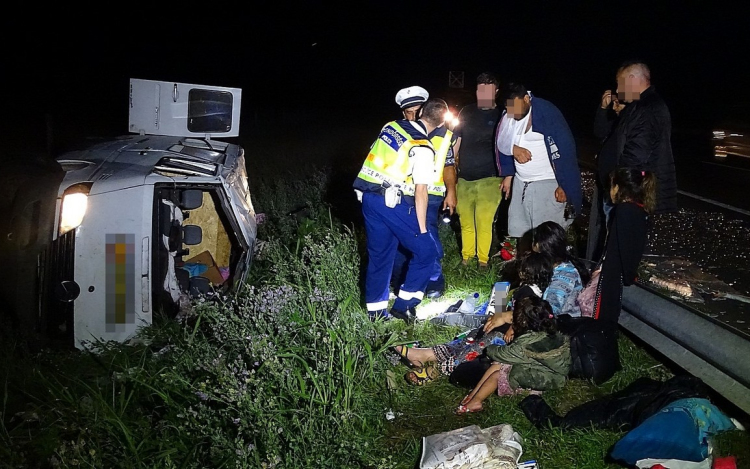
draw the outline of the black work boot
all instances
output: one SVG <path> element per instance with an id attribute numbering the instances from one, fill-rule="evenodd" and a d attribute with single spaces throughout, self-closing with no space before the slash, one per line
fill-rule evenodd
<path id="1" fill-rule="evenodd" d="M 441 275 L 438 279 L 434 281 L 430 281 L 426 287 L 425 296 L 430 299 L 436 299 L 442 297 L 444 293 L 445 289 L 445 278 Z"/>
<path id="2" fill-rule="evenodd" d="M 416 314 L 414 308 L 411 308 L 407 311 L 400 311 L 393 309 L 390 310 L 389 314 L 395 318 L 404 320 L 407 324 L 412 324 L 416 318 Z"/>

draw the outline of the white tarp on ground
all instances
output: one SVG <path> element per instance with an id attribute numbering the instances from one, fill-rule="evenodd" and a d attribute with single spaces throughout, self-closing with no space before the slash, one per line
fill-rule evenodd
<path id="1" fill-rule="evenodd" d="M 514 431 L 511 425 L 503 424 L 484 429 L 474 425 L 438 434 L 423 437 L 423 449 L 419 469 L 516 469 L 522 452 L 522 439 L 518 433 Z"/>

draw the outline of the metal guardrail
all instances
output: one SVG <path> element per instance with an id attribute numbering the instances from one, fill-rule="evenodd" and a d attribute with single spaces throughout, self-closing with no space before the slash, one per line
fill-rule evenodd
<path id="1" fill-rule="evenodd" d="M 623 289 L 622 310 L 619 322 L 621 326 L 690 374 L 699 378 L 718 393 L 750 416 L 750 340 L 722 323 L 663 296 L 645 286 L 636 284 Z M 685 191 L 678 190 L 679 195 L 699 200 L 744 215 L 750 214 L 745 210 Z M 591 162 L 579 159 L 579 166 L 588 170 L 595 170 L 595 165 Z"/>
<path id="2" fill-rule="evenodd" d="M 622 311 L 619 322 L 622 327 L 641 339 L 686 371 L 700 379 L 729 401 L 750 415 L 750 341 L 718 322 L 702 314 L 664 297 L 640 285 L 633 285 L 623 289 Z"/>
<path id="3" fill-rule="evenodd" d="M 746 216 L 750 216 L 750 211 L 746 210 L 736 207 L 705 197 L 685 191 L 681 190 L 677 190 L 677 193 L 684 196 L 690 197 L 694 199 L 714 205 L 718 207 L 736 212 Z"/>

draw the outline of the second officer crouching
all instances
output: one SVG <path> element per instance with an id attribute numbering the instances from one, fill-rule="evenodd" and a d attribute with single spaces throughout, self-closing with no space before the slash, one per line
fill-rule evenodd
<path id="1" fill-rule="evenodd" d="M 435 151 L 427 135 L 442 124 L 447 107 L 444 101 L 429 99 L 423 106 L 420 119 L 416 121 L 400 120 L 390 122 L 384 126 L 373 145 L 353 185 L 354 189 L 361 198 L 366 234 L 368 259 L 365 282 L 365 299 L 370 319 L 397 317 L 409 322 L 415 319 L 415 308 L 423 299 L 425 289 L 432 273 L 437 256 L 436 244 L 427 227 L 428 184 L 432 183 L 435 177 Z M 406 276 L 390 312 L 388 313 L 389 287 L 394 261 L 399 243 L 412 254 Z"/>

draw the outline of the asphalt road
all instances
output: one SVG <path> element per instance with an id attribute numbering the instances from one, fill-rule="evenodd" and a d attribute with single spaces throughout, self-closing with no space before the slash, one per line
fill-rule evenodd
<path id="1" fill-rule="evenodd" d="M 705 131 L 691 130 L 673 133 L 672 142 L 679 190 L 685 193 L 694 195 L 696 200 L 707 199 L 716 207 L 727 206 L 735 208 L 734 212 L 750 219 L 750 199 L 747 195 L 747 191 L 750 186 L 750 160 L 744 160 L 738 157 L 721 160 L 714 158 L 710 137 Z M 600 146 L 593 138 L 583 137 L 577 139 L 579 161 L 582 168 L 593 169 L 595 165 L 595 156 Z"/>

